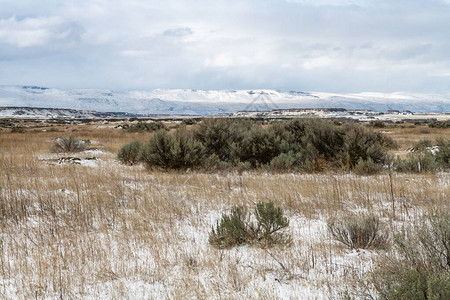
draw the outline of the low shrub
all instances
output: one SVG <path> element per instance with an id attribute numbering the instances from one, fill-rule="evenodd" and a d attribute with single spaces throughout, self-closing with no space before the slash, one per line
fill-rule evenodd
<path id="1" fill-rule="evenodd" d="M 365 215 L 358 215 L 343 219 L 343 220 L 330 219 L 327 224 L 328 230 L 333 237 L 335 239 L 342 243 L 351 249 L 355 249 L 359 248 L 366 249 L 386 249 L 389 242 L 389 236 L 380 225 L 378 217 L 364 214 Z"/>
<path id="2" fill-rule="evenodd" d="M 58 153 L 73 152 L 80 152 L 85 150 L 87 146 L 85 142 L 81 140 L 77 139 L 71 135 L 72 136 L 66 137 L 60 137 L 54 140 L 52 148 L 51 147 L 52 152 Z"/>
<path id="3" fill-rule="evenodd" d="M 281 230 L 289 226 L 289 221 L 284 215 L 283 210 L 279 207 L 275 207 L 273 202 L 263 203 L 265 202 L 259 202 L 256 207 L 254 213 L 256 220 L 256 226 L 253 225 L 251 230 L 253 237 L 257 239 L 257 240 L 266 244 L 282 244 L 287 242 L 290 238 Z"/>
<path id="4" fill-rule="evenodd" d="M 271 160 L 270 165 L 271 169 L 276 170 L 288 170 L 292 168 L 297 162 L 300 158 L 298 154 L 294 154 L 293 152 L 288 152 L 290 153 L 282 153 L 275 157 Z"/>
<path id="5" fill-rule="evenodd" d="M 450 299 L 450 215 L 448 212 L 440 213 L 435 212 L 424 219 L 421 223 L 409 228 L 403 230 L 394 237 L 394 246 L 395 253 L 385 257 L 381 260 L 376 268 L 372 273 L 372 282 L 376 290 L 383 299 Z"/>
<path id="6" fill-rule="evenodd" d="M 231 208 L 231 215 L 223 214 L 219 223 L 219 220 L 214 228 L 214 225 L 209 235 L 209 243 L 214 246 L 221 249 L 246 244 L 252 244 L 256 243 L 262 247 L 271 246 L 276 244 L 280 244 L 284 245 L 290 243 L 290 236 L 282 231 L 289 225 L 289 221 L 283 214 L 283 210 L 279 207 L 275 207 L 273 202 L 264 203 L 260 201 L 255 208 L 253 216 L 256 222 L 252 222 L 250 217 L 241 206 Z"/>
<path id="7" fill-rule="evenodd" d="M 376 120 L 375 121 L 371 121 L 370 120 L 369 125 L 376 128 L 385 128 L 386 126 L 384 122 L 380 120 Z"/>
<path id="8" fill-rule="evenodd" d="M 345 133 L 343 147 L 339 154 L 340 160 L 342 165 L 352 170 L 360 160 L 366 161 L 370 158 L 373 163 L 381 164 L 385 161 L 387 148 L 382 145 L 381 135 L 377 134 L 376 132 L 370 131 L 359 125 L 353 124 L 345 124 Z"/>
<path id="9" fill-rule="evenodd" d="M 161 122 L 145 122 L 139 121 L 138 123 L 134 124 L 124 124 L 122 127 L 123 129 L 128 131 L 129 132 L 141 132 L 146 131 L 151 132 L 161 130 L 169 130 L 167 126 Z"/>
<path id="10" fill-rule="evenodd" d="M 435 154 L 435 159 L 438 165 L 439 166 L 443 169 L 449 169 L 450 167 L 450 139 L 438 138 L 436 142 L 438 149 Z"/>
<path id="11" fill-rule="evenodd" d="M 188 119 L 183 119 L 182 123 L 185 125 L 194 125 L 198 123 L 199 122 L 195 119 L 191 118 L 186 118 Z"/>
<path id="12" fill-rule="evenodd" d="M 300 119 L 264 125 L 259 122 L 246 119 L 216 118 L 204 119 L 197 125 L 190 130 L 183 125 L 176 129 L 174 134 L 169 134 L 163 130 L 159 130 L 144 147 L 141 158 L 150 167 L 156 167 L 164 169 L 186 169 L 194 167 L 211 169 L 215 168 L 219 169 L 224 167 L 237 169 L 238 171 L 256 168 L 279 170 L 297 169 L 309 172 L 320 171 L 330 168 L 344 168 L 352 171 L 359 162 L 358 171 L 365 172 L 374 172 L 376 168 L 375 164 L 382 165 L 386 160 L 387 149 L 395 145 L 392 140 L 379 133 L 373 132 L 358 124 L 346 124 L 339 127 L 329 120 L 313 119 Z M 141 123 L 135 124 L 136 128 L 143 128 L 155 123 Z"/>
<path id="13" fill-rule="evenodd" d="M 216 227 L 213 227 L 209 235 L 209 243 L 219 248 L 229 248 L 235 246 L 244 244 L 248 242 L 249 238 L 249 231 L 248 226 L 247 215 L 244 210 L 242 206 L 232 207 L 230 215 L 224 214 L 222 216 L 220 222 L 217 222 Z"/>
<path id="14" fill-rule="evenodd" d="M 445 120 L 447 121 L 439 121 L 433 122 L 428 124 L 429 127 L 434 128 L 449 128 L 450 126 L 450 120 Z"/>
<path id="15" fill-rule="evenodd" d="M 371 175 L 378 174 L 383 170 L 383 166 L 374 162 L 373 161 L 370 157 L 366 160 L 362 160 L 364 159 L 360 158 L 354 168 L 354 172 L 359 175 Z"/>
<path id="16" fill-rule="evenodd" d="M 166 170 L 173 169 L 186 169 L 200 166 L 204 160 L 204 149 L 201 143 L 195 140 L 191 131 L 186 130 L 184 127 L 176 131 L 174 135 L 169 135 L 166 131 L 162 130 L 158 131 L 143 147 L 141 154 L 141 160 L 150 168 L 158 167 Z"/>
<path id="17" fill-rule="evenodd" d="M 436 147 L 433 147 L 432 141 L 426 140 L 419 141 L 413 148 L 413 152 L 410 153 L 406 159 L 402 159 L 398 158 L 394 163 L 394 168 L 399 172 L 413 172 L 417 173 L 422 172 L 434 172 L 440 170 L 448 170 L 450 167 L 450 140 L 442 138 L 438 138 L 436 141 Z"/>
<path id="18" fill-rule="evenodd" d="M 433 172 L 437 170 L 438 166 L 436 163 L 435 157 L 429 152 L 424 152 L 426 153 L 414 154 L 414 153 L 409 155 L 408 158 L 404 159 L 397 158 L 397 159 L 394 163 L 394 167 L 396 171 L 401 172 L 417 173 L 424 172 Z"/>
<path id="19" fill-rule="evenodd" d="M 11 129 L 11 133 L 25 133 L 25 128 L 23 126 L 17 125 L 18 126 L 13 126 Z"/>
<path id="20" fill-rule="evenodd" d="M 144 144 L 140 141 L 137 140 L 132 142 L 121 147 L 118 153 L 117 157 L 119 161 L 125 164 L 129 165 L 133 165 L 139 162 L 143 145 Z"/>

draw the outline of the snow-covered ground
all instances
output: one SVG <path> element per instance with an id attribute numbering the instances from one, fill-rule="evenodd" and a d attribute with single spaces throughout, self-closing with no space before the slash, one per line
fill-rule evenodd
<path id="1" fill-rule="evenodd" d="M 396 220 L 389 226 L 391 206 L 387 175 L 366 177 L 349 174 L 269 174 L 263 173 L 223 174 L 169 173 L 149 172 L 140 166 L 124 166 L 115 161 L 115 154 L 96 149 L 70 155 L 80 160 L 76 163 L 65 154 L 39 153 L 22 162 L 6 157 L 0 157 L 9 174 L 1 176 L 0 200 L 2 204 L 18 205 L 17 209 L 25 214 L 17 218 L 9 214 L 8 205 L 3 213 L 0 254 L 0 297 L 7 299 L 27 298 L 128 299 L 341 299 L 348 294 L 357 299 L 366 297 L 362 291 L 373 293 L 372 289 L 364 290 L 364 281 L 382 250 L 350 250 L 331 238 L 327 230 L 327 219 L 332 216 L 346 216 L 352 213 L 370 211 L 378 215 L 383 223 L 392 230 L 420 219 L 427 204 L 423 199 L 424 194 L 430 203 L 441 204 L 450 187 L 450 174 L 424 175 L 398 175 L 394 177 L 397 211 Z M 234 205 L 243 205 L 251 210 L 256 202 L 270 200 L 282 207 L 290 222 L 287 232 L 292 236 L 292 245 L 288 247 L 261 248 L 257 246 L 242 246 L 224 250 L 215 249 L 207 241 L 212 226 Z"/>

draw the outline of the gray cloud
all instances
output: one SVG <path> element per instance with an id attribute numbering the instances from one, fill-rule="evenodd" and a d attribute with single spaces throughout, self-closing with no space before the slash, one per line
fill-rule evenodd
<path id="1" fill-rule="evenodd" d="M 156 1 L 80 0 L 6 1 L 0 0 L 0 82 L 7 84 L 39 84 L 58 87 L 102 87 L 120 89 L 182 88 L 225 89 L 252 88 L 270 88 L 294 90 L 350 92 L 367 91 L 417 91 L 450 92 L 450 17 L 450 1 L 438 0 L 411 0 L 387 1 L 350 0 L 338 1 L 329 0 L 207 1 Z"/>
<path id="2" fill-rule="evenodd" d="M 65 21 L 63 18 L 55 16 L 53 17 L 30 17 L 22 19 L 18 19 L 14 16 L 7 19 L 0 19 L 0 42 L 18 48 L 24 48 L 42 46 L 53 44 L 67 44 L 79 42 L 83 31 L 81 27 L 74 23 Z"/>
<path id="3" fill-rule="evenodd" d="M 191 28 L 187 27 L 182 27 L 178 28 L 165 30 L 163 34 L 166 36 L 181 37 L 193 34 L 193 32 Z"/>

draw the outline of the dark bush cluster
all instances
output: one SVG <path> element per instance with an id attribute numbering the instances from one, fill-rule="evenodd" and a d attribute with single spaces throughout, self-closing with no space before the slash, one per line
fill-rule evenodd
<path id="1" fill-rule="evenodd" d="M 445 120 L 447 121 L 439 121 L 433 122 L 428 124 L 429 127 L 434 128 L 450 128 L 450 120 Z"/>
<path id="2" fill-rule="evenodd" d="M 371 126 L 377 128 L 385 128 L 386 126 L 384 122 L 380 120 L 374 120 L 376 121 L 371 121 L 369 122 L 369 126 Z"/>
<path id="3" fill-rule="evenodd" d="M 11 133 L 25 133 L 25 128 L 23 126 L 19 125 L 15 126 L 14 125 L 11 129 Z"/>
<path id="4" fill-rule="evenodd" d="M 262 167 L 277 170 L 290 170 L 317 171 L 331 167 L 352 170 L 358 165 L 366 163 L 370 168 L 369 173 L 380 169 L 371 165 L 381 166 L 385 161 L 387 149 L 393 146 L 394 142 L 381 134 L 369 130 L 360 125 L 351 123 L 340 126 L 330 121 L 318 119 L 300 119 L 264 125 L 259 122 L 246 119 L 228 119 L 213 118 L 205 119 L 191 130 L 187 130 L 184 125 L 178 128 L 174 134 L 170 134 L 163 130 L 158 131 L 142 148 L 139 160 L 145 163 L 150 168 L 175 169 L 195 168 L 199 169 L 222 168 L 232 168 L 245 169 Z"/>
<path id="5" fill-rule="evenodd" d="M 257 244 L 263 247 L 279 244 L 285 245 L 289 243 L 291 237 L 282 231 L 289 225 L 289 221 L 283 214 L 283 210 L 279 207 L 275 207 L 273 202 L 263 203 L 265 202 L 259 202 L 256 207 L 253 215 L 255 220 L 252 221 L 249 215 L 247 214 L 242 206 L 233 207 L 230 214 L 223 214 L 220 221 L 212 229 L 209 235 L 209 243 L 218 248 L 229 248 L 235 246 L 246 244 Z"/>
<path id="6" fill-rule="evenodd" d="M 138 140 L 137 140 L 123 146 L 119 151 L 117 157 L 120 161 L 128 165 L 133 165 L 139 162 L 140 160 L 141 151 L 143 146 L 142 142 Z"/>
<path id="7" fill-rule="evenodd" d="M 134 124 L 126 124 L 122 125 L 123 129 L 128 131 L 129 132 L 141 132 L 146 131 L 151 132 L 163 129 L 165 130 L 169 130 L 166 125 L 161 122 L 145 122 L 139 121 L 138 123 Z"/>

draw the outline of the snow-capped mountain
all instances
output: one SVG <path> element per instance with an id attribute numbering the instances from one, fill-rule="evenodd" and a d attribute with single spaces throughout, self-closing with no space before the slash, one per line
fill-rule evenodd
<path id="1" fill-rule="evenodd" d="M 277 108 L 335 108 L 360 109 L 380 111 L 395 110 L 409 110 L 415 112 L 450 112 L 450 95 L 395 93 L 390 94 L 372 93 L 348 94 L 338 94 L 315 92 L 308 93 L 300 92 L 284 92 L 272 90 L 210 90 L 160 89 L 149 91 L 116 91 L 96 89 L 77 89 L 67 90 L 30 86 L 0 86 L 0 106 L 60 108 L 104 112 L 125 112 L 135 114 L 205 115 L 213 115 L 221 113 L 231 113 L 244 110 L 267 110 Z"/>

